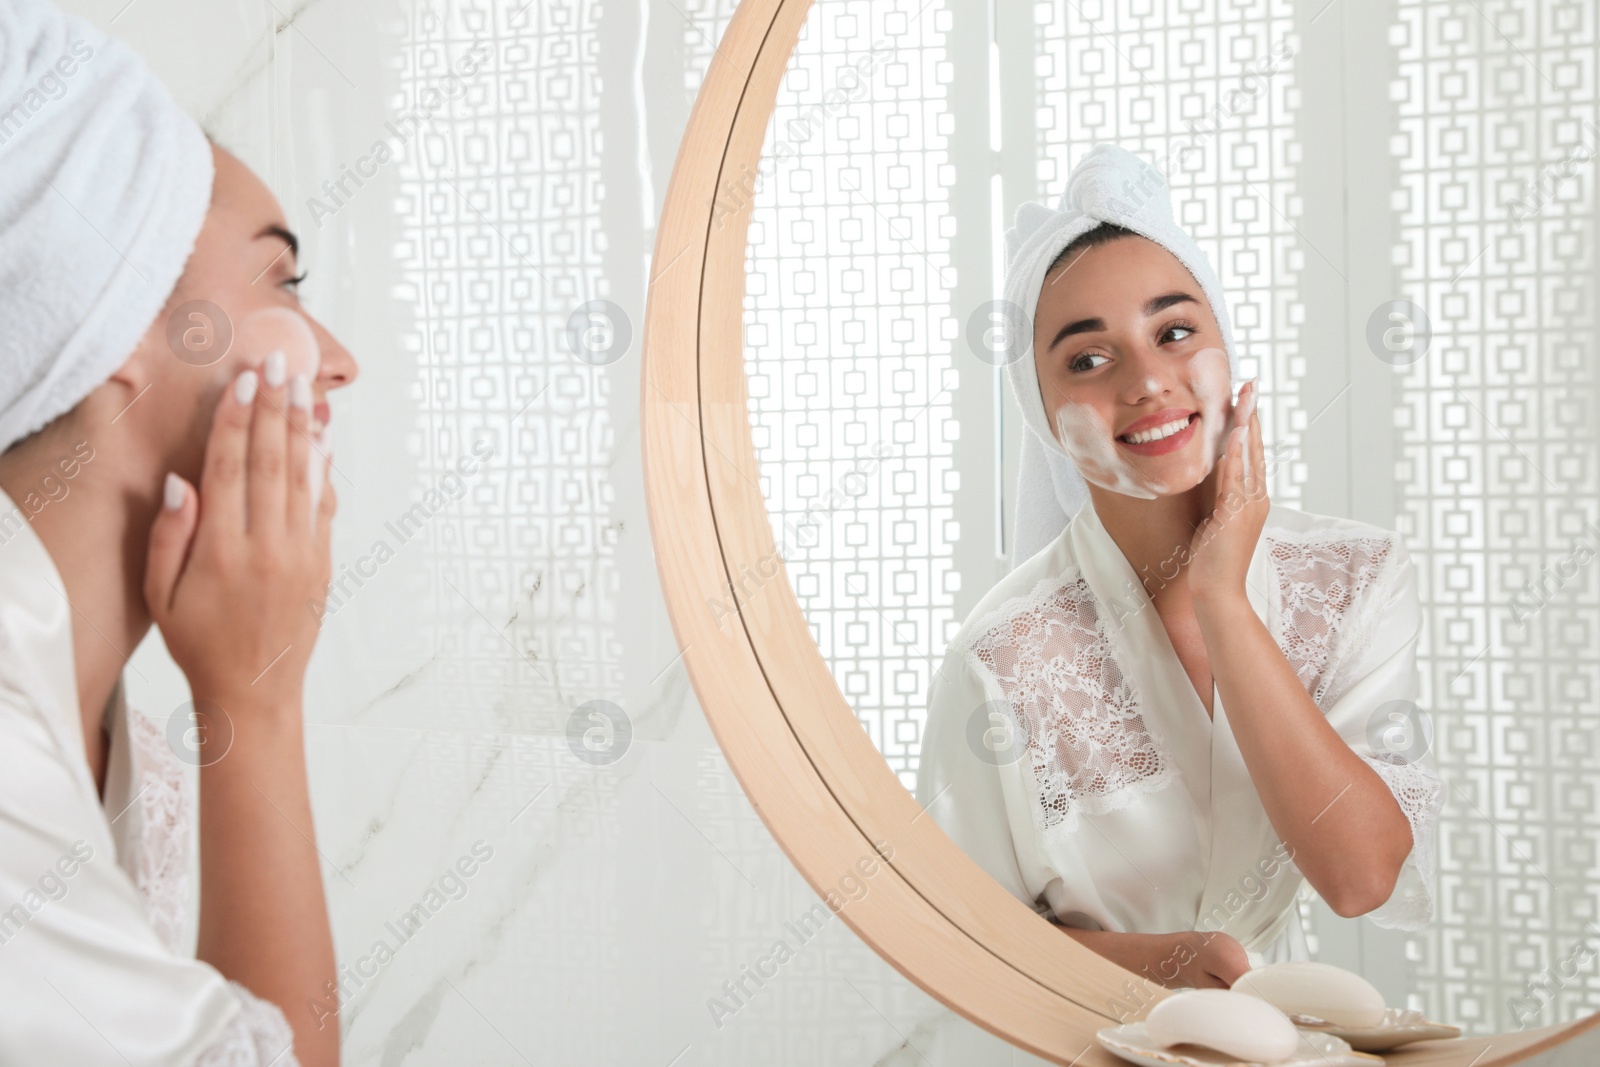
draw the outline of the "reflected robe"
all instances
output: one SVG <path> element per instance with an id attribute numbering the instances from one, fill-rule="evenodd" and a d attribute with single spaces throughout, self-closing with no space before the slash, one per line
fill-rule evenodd
<path id="1" fill-rule="evenodd" d="M 1308 958 L 1296 898 L 1304 878 L 1274 831 L 1241 754 L 1216 687 L 1209 717 L 1142 583 L 1089 504 L 1080 509 L 1056 540 L 1007 575 L 980 601 L 950 644 L 932 684 L 916 789 L 917 799 L 953 840 L 1012 894 L 1065 926 L 1126 932 L 1222 931 L 1238 939 L 1255 964 Z M 1374 525 L 1272 505 L 1249 565 L 1247 599 L 1332 727 L 1388 784 L 1412 828 L 1413 844 L 1389 900 L 1367 915 L 1377 925 L 1414 931 L 1431 921 L 1436 827 L 1443 790 L 1418 723 L 1416 651 L 1422 620 L 1414 565 L 1397 535 Z"/>

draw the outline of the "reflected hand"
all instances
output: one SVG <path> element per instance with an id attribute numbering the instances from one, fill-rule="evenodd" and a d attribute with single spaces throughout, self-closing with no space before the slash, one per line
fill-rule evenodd
<path id="1" fill-rule="evenodd" d="M 1164 985 L 1170 988 L 1229 988 L 1237 978 L 1251 968 L 1246 950 L 1233 936 L 1218 932 L 1185 931 L 1160 937 L 1161 952 L 1152 971 Z"/>
<path id="2" fill-rule="evenodd" d="M 1260 421 L 1256 409 L 1255 381 L 1244 384 L 1234 405 L 1229 430 L 1218 465 L 1214 510 L 1196 529 L 1191 539 L 1188 578 L 1191 595 L 1198 599 L 1221 595 L 1244 595 L 1246 575 L 1269 509 Z"/>

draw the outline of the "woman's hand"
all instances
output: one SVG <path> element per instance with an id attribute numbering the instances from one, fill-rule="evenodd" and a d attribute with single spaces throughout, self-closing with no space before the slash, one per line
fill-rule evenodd
<path id="1" fill-rule="evenodd" d="M 242 705 L 279 708 L 300 706 L 305 669 L 320 625 L 316 610 L 326 597 L 330 571 L 330 528 L 337 501 L 327 481 L 316 515 L 311 514 L 308 471 L 311 388 L 303 375 L 286 384 L 281 352 L 266 361 L 264 376 L 248 369 L 225 388 L 215 410 L 198 497 L 186 481 L 170 474 L 164 506 L 152 527 L 143 594 L 172 656 L 187 678 L 197 704 L 206 700 L 228 709 Z"/>
<path id="2" fill-rule="evenodd" d="M 1197 599 L 1237 594 L 1243 597 L 1249 565 L 1269 510 L 1260 421 L 1255 409 L 1255 384 L 1253 380 L 1244 385 L 1233 408 L 1230 427 L 1218 465 L 1214 510 L 1192 534 L 1187 575 L 1191 595 Z"/>
<path id="3" fill-rule="evenodd" d="M 1218 932 L 1188 931 L 1158 936 L 1160 940 L 1159 962 L 1153 970 L 1167 987 L 1229 988 L 1238 977 L 1251 968 L 1246 951 L 1233 936 Z M 1176 970 L 1176 976 L 1170 980 L 1165 976 Z"/>

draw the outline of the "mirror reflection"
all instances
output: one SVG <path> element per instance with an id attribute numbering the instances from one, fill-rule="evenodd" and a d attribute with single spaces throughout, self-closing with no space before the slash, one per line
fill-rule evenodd
<path id="1" fill-rule="evenodd" d="M 1143 17 L 1052 2 L 1013 12 L 956 1 L 815 6 L 779 93 L 759 172 L 729 180 L 723 210 L 752 203 L 745 321 L 751 416 L 765 495 L 789 581 L 841 689 L 887 764 L 952 839 L 1005 888 L 1090 949 L 1167 986 L 1228 986 L 1249 969 L 1278 961 L 1325 961 L 1363 974 L 1395 1005 L 1478 1034 L 1567 1021 L 1597 1009 L 1593 786 L 1597 431 L 1574 401 L 1593 325 L 1558 293 L 1593 268 L 1565 257 L 1562 234 L 1591 216 L 1593 126 L 1555 121 L 1583 104 L 1551 102 L 1540 143 L 1517 156 L 1508 199 L 1479 190 L 1478 178 L 1504 161 L 1462 143 L 1430 179 L 1418 121 L 1445 94 L 1417 12 L 1346 30 L 1374 41 L 1370 55 L 1341 50 L 1332 26 L 1261 13 L 1205 34 L 1178 12 Z M 1329 100 L 1351 108 L 1339 146 L 1321 136 Z M 1389 76 L 1403 89 L 1378 103 L 1351 87 Z M 1498 123 L 1524 105 L 1486 95 L 1476 107 Z M 1583 190 L 1574 200 L 1534 195 L 1557 174 Z"/>

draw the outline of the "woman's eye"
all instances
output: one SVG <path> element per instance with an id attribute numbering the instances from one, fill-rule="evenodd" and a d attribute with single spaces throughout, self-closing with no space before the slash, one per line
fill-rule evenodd
<path id="1" fill-rule="evenodd" d="M 1195 328 L 1184 324 L 1174 324 L 1168 327 L 1166 333 L 1170 334 L 1174 331 L 1185 331 L 1191 335 L 1197 332 Z"/>
<path id="2" fill-rule="evenodd" d="M 1068 369 L 1077 372 L 1088 370 L 1100 364 L 1087 365 L 1084 361 L 1094 359 L 1104 360 L 1108 358 L 1102 355 L 1093 353 L 1082 353 L 1073 359 L 1068 365 Z"/>
<path id="3" fill-rule="evenodd" d="M 307 278 L 307 272 L 302 272 L 297 276 L 286 279 L 282 284 L 286 286 L 290 286 L 294 292 L 298 295 L 298 286 Z"/>

